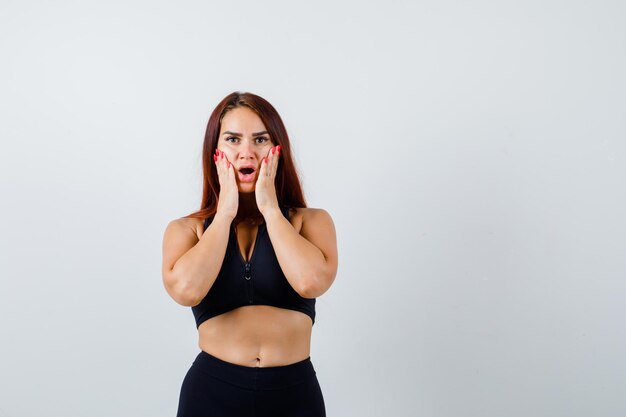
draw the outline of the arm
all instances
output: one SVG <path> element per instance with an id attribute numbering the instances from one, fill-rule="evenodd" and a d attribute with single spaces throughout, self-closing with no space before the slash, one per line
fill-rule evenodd
<path id="1" fill-rule="evenodd" d="M 303 216 L 302 227 L 299 234 L 279 210 L 275 209 L 265 216 L 266 226 L 278 261 L 285 276 L 293 288 L 304 298 L 317 298 L 329 289 L 335 278 L 338 265 L 336 234 L 332 218 L 324 209 L 306 209 Z"/>
<path id="2" fill-rule="evenodd" d="M 199 240 L 193 227 L 184 219 L 176 219 L 169 223 L 164 233 L 163 248 L 163 259 L 162 272 L 164 285 L 169 295 L 178 303 L 185 306 L 195 306 L 201 301 L 211 288 L 221 268 L 228 242 L 231 220 L 225 217 L 216 215 L 214 219 Z"/>

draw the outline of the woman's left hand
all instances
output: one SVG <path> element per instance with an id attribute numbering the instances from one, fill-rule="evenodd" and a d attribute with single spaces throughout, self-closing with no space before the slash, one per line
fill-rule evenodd
<path id="1" fill-rule="evenodd" d="M 255 187 L 255 196 L 258 209 L 264 216 L 274 209 L 279 210 L 276 192 L 275 181 L 280 152 L 280 146 L 277 146 L 270 149 L 267 156 L 263 159 Z"/>

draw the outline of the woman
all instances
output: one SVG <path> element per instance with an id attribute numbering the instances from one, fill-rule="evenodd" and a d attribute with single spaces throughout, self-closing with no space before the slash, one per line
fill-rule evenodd
<path id="1" fill-rule="evenodd" d="M 310 357 L 310 344 L 315 315 L 315 299 L 327 291 L 334 281 L 338 264 L 335 229 L 330 215 L 323 209 L 307 208 L 291 154 L 290 141 L 280 116 L 269 102 L 255 94 L 235 92 L 224 98 L 209 117 L 203 149 L 204 186 L 202 210 L 170 222 L 165 230 L 163 246 L 163 281 L 168 294 L 179 304 L 192 307 L 198 330 L 200 351 L 182 382 L 177 417 L 196 416 L 325 416 L 324 400 Z"/>

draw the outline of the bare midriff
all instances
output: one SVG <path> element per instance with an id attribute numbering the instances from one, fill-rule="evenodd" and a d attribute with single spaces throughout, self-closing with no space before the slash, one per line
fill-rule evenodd
<path id="1" fill-rule="evenodd" d="M 238 308 L 212 318 L 201 323 L 198 329 L 199 333 L 199 345 L 200 349 L 224 361 L 248 367 L 261 367 L 284 366 L 304 360 L 310 356 L 310 346 L 312 330 L 312 322 L 310 317 L 302 312 L 263 305 L 252 305 Z"/>

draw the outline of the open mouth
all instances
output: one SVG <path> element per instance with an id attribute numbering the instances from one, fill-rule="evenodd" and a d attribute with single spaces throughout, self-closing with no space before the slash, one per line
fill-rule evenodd
<path id="1" fill-rule="evenodd" d="M 238 170 L 239 174 L 238 176 L 240 182 L 250 182 L 250 183 L 255 181 L 255 172 L 256 170 L 252 167 L 243 167 Z"/>

